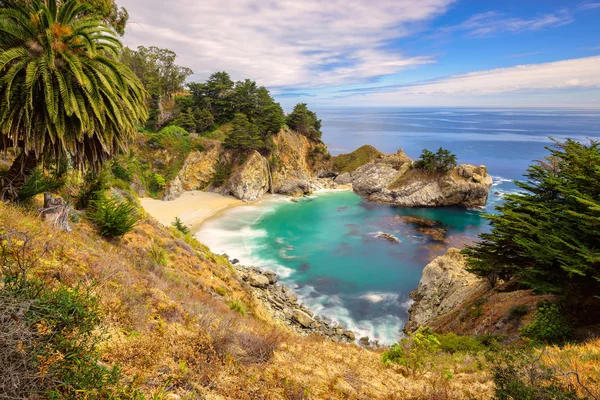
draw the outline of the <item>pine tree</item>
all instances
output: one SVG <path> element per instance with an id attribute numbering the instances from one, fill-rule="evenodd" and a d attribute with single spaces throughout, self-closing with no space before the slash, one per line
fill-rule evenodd
<path id="1" fill-rule="evenodd" d="M 260 149 L 264 143 L 259 133 L 257 125 L 252 124 L 244 114 L 238 113 L 235 116 L 232 122 L 232 129 L 228 136 L 223 143 L 225 147 L 234 149 L 245 150 Z"/>

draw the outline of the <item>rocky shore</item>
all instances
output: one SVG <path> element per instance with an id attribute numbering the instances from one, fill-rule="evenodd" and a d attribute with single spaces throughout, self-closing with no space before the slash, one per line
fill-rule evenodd
<path id="1" fill-rule="evenodd" d="M 298 301 L 298 297 L 289 287 L 278 283 L 277 275 L 273 272 L 264 270 L 254 267 L 243 266 L 233 260 L 235 268 L 241 280 L 247 284 L 256 298 L 263 303 L 264 307 L 274 320 L 279 321 L 291 330 L 301 335 L 307 335 L 316 334 L 324 336 L 336 342 L 349 343 L 357 343 L 364 347 L 376 347 L 377 343 L 371 342 L 368 337 L 357 338 L 356 334 L 336 322 L 317 316 L 309 309 Z"/>

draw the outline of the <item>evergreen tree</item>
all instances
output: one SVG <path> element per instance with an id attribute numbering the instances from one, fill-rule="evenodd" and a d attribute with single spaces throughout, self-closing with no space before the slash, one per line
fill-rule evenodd
<path id="1" fill-rule="evenodd" d="M 440 147 L 436 153 L 434 153 L 427 149 L 423 150 L 418 160 L 413 165 L 413 167 L 431 172 L 437 172 L 444 173 L 456 167 L 457 163 L 456 155 L 450 151 Z"/>
<path id="2" fill-rule="evenodd" d="M 487 216 L 491 224 L 491 232 L 480 236 L 481 241 L 463 251 L 469 256 L 468 270 L 479 275 L 493 278 L 494 274 L 503 279 L 515 277 L 521 282 L 541 292 L 559 293 L 600 294 L 600 142 L 592 141 L 588 144 L 568 140 L 549 149 L 551 156 L 529 167 L 525 182 L 516 182 L 523 193 L 507 195 L 504 204 L 497 208 L 498 214 Z"/>
<path id="3" fill-rule="evenodd" d="M 188 87 L 194 98 L 196 105 L 200 108 L 205 108 L 209 109 L 213 116 L 216 123 L 221 124 L 232 120 L 235 114 L 235 94 L 234 83 L 227 72 L 218 72 L 211 75 L 205 83 L 190 83 Z"/>
<path id="4" fill-rule="evenodd" d="M 228 136 L 224 142 L 224 146 L 228 148 L 243 150 L 255 150 L 263 147 L 264 143 L 259 133 L 257 126 L 250 122 L 245 114 L 237 113 L 232 122 L 232 129 Z"/>
<path id="5" fill-rule="evenodd" d="M 207 131 L 214 126 L 215 121 L 213 116 L 208 109 L 195 109 L 194 116 L 196 124 L 196 132 L 202 133 Z"/>
<path id="6" fill-rule="evenodd" d="M 308 109 L 306 103 L 298 103 L 293 110 L 287 117 L 287 125 L 292 129 L 306 136 L 311 140 L 318 141 L 321 139 L 321 120 L 318 119 L 316 114 Z"/>

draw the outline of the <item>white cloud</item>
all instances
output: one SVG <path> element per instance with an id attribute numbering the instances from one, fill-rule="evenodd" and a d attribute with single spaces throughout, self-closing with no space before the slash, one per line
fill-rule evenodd
<path id="1" fill-rule="evenodd" d="M 442 28 L 442 33 L 457 32 L 465 32 L 467 36 L 476 37 L 487 37 L 507 33 L 519 33 L 527 31 L 534 31 L 566 25 L 571 23 L 575 20 L 568 10 L 562 10 L 558 12 L 540 15 L 532 18 L 528 18 L 510 17 L 502 13 L 491 11 L 474 15 L 464 22 L 458 25 Z"/>
<path id="2" fill-rule="evenodd" d="M 578 6 L 578 10 L 589 10 L 596 9 L 600 8 L 600 2 L 597 2 L 593 3 L 585 3 Z"/>
<path id="3" fill-rule="evenodd" d="M 408 57 L 386 47 L 389 41 L 406 36 L 445 10 L 454 0 L 384 0 L 373 1 L 365 0 L 187 0 L 168 1 L 160 0 L 122 0 L 118 3 L 127 8 L 131 15 L 125 40 L 129 46 L 152 45 L 173 49 L 178 54 L 180 63 L 193 69 L 197 78 L 204 78 L 214 71 L 223 70 L 229 71 L 235 79 L 248 77 L 268 86 L 316 87 L 361 82 L 367 79 L 393 73 L 401 69 L 432 62 L 431 58 L 422 56 Z"/>
<path id="4" fill-rule="evenodd" d="M 537 64 L 524 65 L 462 74 L 417 84 L 402 86 L 391 86 L 346 92 L 348 96 L 356 98 L 361 94 L 363 101 L 376 104 L 400 102 L 404 103 L 416 101 L 420 104 L 439 97 L 452 98 L 459 101 L 461 97 L 468 97 L 472 99 L 499 95 L 516 94 L 524 96 L 537 95 L 545 96 L 552 95 L 555 101 L 560 92 L 581 92 L 587 90 L 600 88 L 600 56 L 591 57 Z"/>

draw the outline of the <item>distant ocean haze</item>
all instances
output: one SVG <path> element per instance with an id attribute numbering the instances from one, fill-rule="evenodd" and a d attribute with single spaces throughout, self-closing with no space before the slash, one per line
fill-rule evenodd
<path id="1" fill-rule="evenodd" d="M 196 235 L 216 253 L 224 252 L 246 265 L 252 265 L 272 270 L 278 273 L 282 282 L 293 288 L 305 304 L 322 317 L 337 321 L 358 334 L 389 344 L 397 340 L 406 321 L 411 302 L 409 294 L 418 285 L 424 266 L 435 257 L 444 253 L 448 247 L 462 247 L 476 239 L 478 234 L 490 230 L 487 222 L 482 216 L 482 212 L 493 212 L 505 194 L 518 190 L 511 180 L 520 178 L 531 161 L 545 156 L 550 136 L 560 140 L 569 137 L 577 139 L 600 138 L 600 114 L 592 111 L 436 109 L 319 109 L 323 125 L 324 140 L 333 154 L 351 151 L 364 144 L 371 144 L 387 154 L 401 148 L 415 160 L 423 148 L 436 149 L 441 146 L 457 153 L 460 163 L 486 164 L 495 180 L 485 210 L 473 210 L 457 208 L 403 208 L 368 202 L 349 191 L 326 191 L 293 203 L 286 197 L 277 196 L 254 205 L 229 210 L 219 219 L 208 221 Z M 418 220 L 435 221 L 434 232 L 444 237 L 442 242 L 420 224 Z M 377 236 L 382 233 L 394 235 L 400 242 L 396 243 Z"/>

